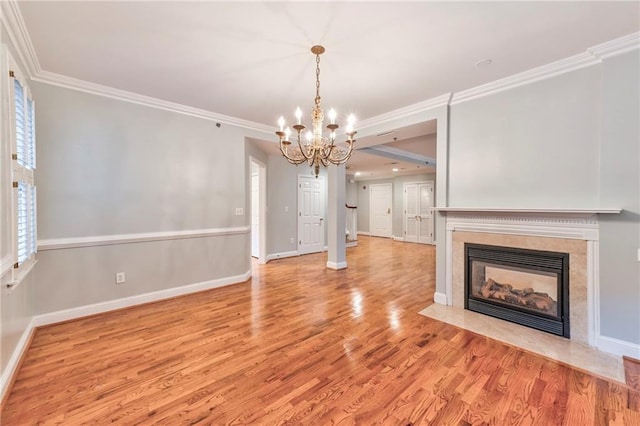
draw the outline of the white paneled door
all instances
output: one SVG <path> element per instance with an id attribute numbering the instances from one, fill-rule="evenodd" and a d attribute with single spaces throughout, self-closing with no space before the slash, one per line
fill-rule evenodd
<path id="1" fill-rule="evenodd" d="M 403 196 L 404 200 L 404 215 L 405 241 L 427 244 L 433 244 L 433 207 L 434 203 L 433 192 L 433 182 L 418 182 L 414 183 L 405 183 Z"/>
<path id="2" fill-rule="evenodd" d="M 320 252 L 324 250 L 324 218 L 325 196 L 325 188 L 323 176 L 316 178 L 312 176 L 298 176 L 298 182 L 299 186 L 298 199 L 298 254 L 304 254 Z"/>
<path id="3" fill-rule="evenodd" d="M 389 238 L 392 237 L 392 183 L 386 184 L 374 184 L 370 185 L 370 234 L 373 236 L 385 237 Z"/>

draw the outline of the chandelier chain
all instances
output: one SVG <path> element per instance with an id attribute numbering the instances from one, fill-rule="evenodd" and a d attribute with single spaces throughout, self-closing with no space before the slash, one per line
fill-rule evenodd
<path id="1" fill-rule="evenodd" d="M 315 105 L 318 106 L 320 105 L 320 79 L 319 81 L 320 74 L 320 70 L 319 66 L 320 60 L 320 56 L 318 53 L 316 56 L 316 90 Z"/>

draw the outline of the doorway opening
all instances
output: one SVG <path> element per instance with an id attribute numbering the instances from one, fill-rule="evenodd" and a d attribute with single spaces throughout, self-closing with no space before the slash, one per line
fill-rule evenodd
<path id="1" fill-rule="evenodd" d="M 266 264 L 266 227 L 267 223 L 266 218 L 266 166 L 257 159 L 250 157 L 251 199 L 251 256 L 257 259 L 259 264 Z"/>

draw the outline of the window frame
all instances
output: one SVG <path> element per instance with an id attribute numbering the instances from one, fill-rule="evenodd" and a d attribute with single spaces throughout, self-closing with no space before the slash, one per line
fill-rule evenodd
<path id="1" fill-rule="evenodd" d="M 37 244 L 37 193 L 34 174 L 36 166 L 35 103 L 25 76 L 11 55 L 8 53 L 8 72 L 5 76 L 9 81 L 8 87 L 9 139 L 11 186 L 11 232 L 13 264 L 13 272 L 12 281 L 15 286 L 31 271 L 36 262 Z M 21 87 L 22 91 L 23 141 L 19 145 L 18 136 L 17 100 L 16 81 Z M 26 255 L 21 250 L 21 244 L 25 245 Z"/>

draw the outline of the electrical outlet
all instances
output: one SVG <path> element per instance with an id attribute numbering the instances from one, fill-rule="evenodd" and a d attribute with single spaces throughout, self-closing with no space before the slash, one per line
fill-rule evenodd
<path id="1" fill-rule="evenodd" d="M 286 214 L 289 210 L 289 207 L 288 206 L 284 206 L 284 211 Z"/>
<path id="2" fill-rule="evenodd" d="M 244 208 L 235 208 L 235 214 L 238 216 L 242 216 L 244 214 L 243 209 Z"/>
<path id="3" fill-rule="evenodd" d="M 120 284 L 125 282 L 125 273 L 123 272 L 118 272 L 120 273 L 116 273 L 116 284 Z"/>
<path id="4" fill-rule="evenodd" d="M 290 239 L 290 244 L 294 244 L 294 239 L 292 236 Z"/>

